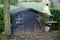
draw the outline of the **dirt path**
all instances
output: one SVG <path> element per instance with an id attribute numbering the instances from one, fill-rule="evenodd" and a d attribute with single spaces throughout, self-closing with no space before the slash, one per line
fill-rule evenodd
<path id="1" fill-rule="evenodd" d="M 55 38 L 57 34 L 57 32 L 44 32 L 46 33 L 42 32 L 41 33 L 33 35 L 33 34 L 29 36 L 23 35 L 25 36 L 16 36 L 16 34 L 13 38 L 7 39 L 10 40 L 54 40 L 54 36 Z M 1 36 L 0 39 L 1 40 Z M 37 35 L 37 36 L 36 37 L 36 35 Z"/>
<path id="2" fill-rule="evenodd" d="M 40 32 L 42 33 L 38 33 L 34 35 L 33 36 L 33 32 L 32 35 L 28 36 L 24 35 L 26 36 L 15 36 L 16 40 L 54 40 L 54 36 L 55 38 L 57 34 L 57 32 Z"/>

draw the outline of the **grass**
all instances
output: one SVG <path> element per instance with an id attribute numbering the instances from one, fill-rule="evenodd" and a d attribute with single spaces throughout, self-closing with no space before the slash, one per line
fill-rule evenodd
<path id="1" fill-rule="evenodd" d="M 60 30 L 52 30 L 52 32 L 58 32 Z"/>

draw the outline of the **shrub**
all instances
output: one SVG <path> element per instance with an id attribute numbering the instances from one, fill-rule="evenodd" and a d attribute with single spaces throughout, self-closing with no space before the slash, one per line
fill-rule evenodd
<path id="1" fill-rule="evenodd" d="M 3 7 L 0 7 L 0 32 L 4 31 L 4 17 L 3 14 L 4 16 L 3 11 Z"/>
<path id="2" fill-rule="evenodd" d="M 60 9 L 50 9 L 51 12 L 54 17 L 52 18 L 57 21 L 57 27 L 59 27 L 60 25 Z"/>

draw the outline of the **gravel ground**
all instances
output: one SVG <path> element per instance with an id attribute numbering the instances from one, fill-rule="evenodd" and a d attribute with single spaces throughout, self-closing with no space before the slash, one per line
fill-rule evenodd
<path id="1" fill-rule="evenodd" d="M 57 34 L 57 32 L 48 32 L 46 33 L 41 33 L 40 36 L 35 36 L 37 37 L 31 36 L 14 36 L 13 38 L 7 39 L 10 40 L 54 40 L 54 36 L 55 38 Z M 0 40 L 2 40 L 1 37 L 0 35 Z M 60 40 L 60 39 L 56 39 L 59 40 Z"/>
<path id="2" fill-rule="evenodd" d="M 47 33 L 42 33 L 38 36 L 34 37 L 36 36 L 25 36 L 21 37 L 15 36 L 14 40 L 54 40 L 54 36 L 55 38 L 57 34 L 57 32 L 45 32 Z M 58 40 L 58 39 L 57 38 L 57 40 Z"/>

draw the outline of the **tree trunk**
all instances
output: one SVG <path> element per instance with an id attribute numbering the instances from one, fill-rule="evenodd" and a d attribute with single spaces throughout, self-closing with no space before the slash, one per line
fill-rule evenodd
<path id="1" fill-rule="evenodd" d="M 7 40 L 7 37 L 9 33 L 10 25 L 10 18 L 9 7 L 9 0 L 3 0 L 4 10 L 4 31 L 3 36 L 3 40 Z"/>

